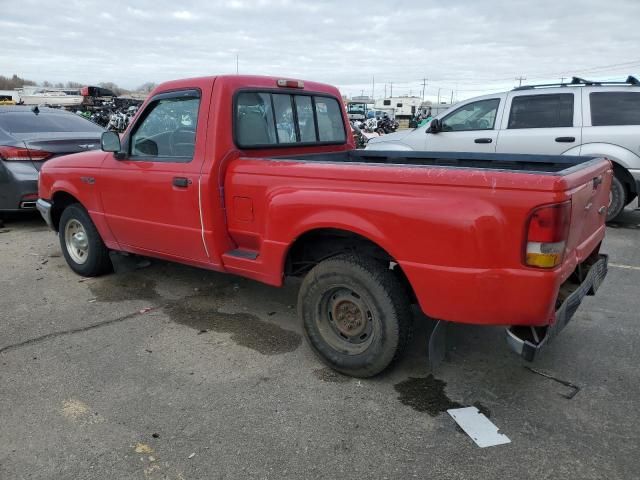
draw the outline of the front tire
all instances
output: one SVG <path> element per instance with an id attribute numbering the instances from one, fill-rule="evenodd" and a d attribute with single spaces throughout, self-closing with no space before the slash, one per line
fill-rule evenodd
<path id="1" fill-rule="evenodd" d="M 109 253 L 88 213 L 81 205 L 76 203 L 69 206 L 62 213 L 59 225 L 59 236 L 62 252 L 68 264 L 72 270 L 80 275 L 87 277 L 99 276 L 112 270 L 112 265 L 109 257 Z"/>
<path id="2" fill-rule="evenodd" d="M 610 199 L 610 203 L 608 209 L 607 218 L 607 222 L 614 220 L 617 216 L 621 214 L 627 202 L 626 199 L 626 191 L 621 181 L 614 175 L 612 179 Z"/>
<path id="3" fill-rule="evenodd" d="M 354 255 L 341 255 L 321 262 L 308 273 L 303 282 L 299 293 L 298 308 L 305 335 L 314 352 L 330 367 L 346 375 L 365 378 L 379 374 L 400 357 L 409 341 L 412 319 L 409 299 L 406 291 L 396 276 L 386 265 L 371 258 Z"/>

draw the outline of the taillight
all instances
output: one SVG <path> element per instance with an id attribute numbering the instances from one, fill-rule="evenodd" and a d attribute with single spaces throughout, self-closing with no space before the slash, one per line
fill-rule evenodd
<path id="1" fill-rule="evenodd" d="M 559 204 L 549 205 L 537 208 L 531 214 L 528 221 L 526 242 L 525 261 L 526 265 L 541 268 L 552 268 L 562 263 L 569 231 L 571 212 L 571 201 Z"/>
<path id="2" fill-rule="evenodd" d="M 18 147 L 6 146 L 0 146 L 0 158 L 6 161 L 43 161 L 49 158 L 54 154 L 41 150 L 30 149 Z"/>

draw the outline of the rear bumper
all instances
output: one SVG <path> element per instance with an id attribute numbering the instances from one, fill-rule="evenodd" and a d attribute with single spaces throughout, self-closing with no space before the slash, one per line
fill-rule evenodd
<path id="1" fill-rule="evenodd" d="M 47 224 L 50 228 L 55 230 L 52 219 L 51 215 L 51 211 L 53 204 L 43 199 L 38 199 L 36 202 L 36 207 Z"/>
<path id="2" fill-rule="evenodd" d="M 566 282 L 563 286 L 571 290 L 559 307 L 556 311 L 554 323 L 542 331 L 535 327 L 512 327 L 506 330 L 507 334 L 507 342 L 510 348 L 524 359 L 531 362 L 539 350 L 561 332 L 570 321 L 580 305 L 583 298 L 587 295 L 594 295 L 606 276 L 608 268 L 608 255 L 599 254 L 596 261 L 590 265 L 580 267 L 588 270 L 580 284 Z M 529 333 L 534 339 L 528 339 Z"/>
<path id="3" fill-rule="evenodd" d="M 38 190 L 38 172 L 31 162 L 3 162 L 0 166 L 0 211 L 11 212 L 16 212 L 35 209 L 35 200 L 23 200 L 23 196 L 37 194 Z"/>

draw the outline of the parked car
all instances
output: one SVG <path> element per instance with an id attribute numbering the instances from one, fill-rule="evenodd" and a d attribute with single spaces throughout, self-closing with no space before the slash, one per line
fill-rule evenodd
<path id="1" fill-rule="evenodd" d="M 297 307 L 306 337 L 315 352 L 330 366 L 348 375 L 367 377 L 383 371 L 406 348 L 412 325 L 411 302 L 418 303 L 425 315 L 443 321 L 509 326 L 509 345 L 527 360 L 566 325 L 585 295 L 594 293 L 607 272 L 606 257 L 598 253 L 605 233 L 604 221 L 613 171 L 609 161 L 586 157 L 441 153 L 436 156 L 420 152 L 374 152 L 355 149 L 338 89 L 318 82 L 236 75 L 172 81 L 161 85 L 152 93 L 121 139 L 115 132 L 102 133 L 102 150 L 64 156 L 47 162 L 41 170 L 38 209 L 58 235 L 65 259 L 75 272 L 90 277 L 111 271 L 109 250 L 129 252 L 248 277 L 278 287 L 286 276 L 304 276 Z"/>
<path id="2" fill-rule="evenodd" d="M 1 106 L 0 111 L 0 213 L 30 210 L 34 210 L 38 196 L 37 182 L 39 170 L 45 161 L 60 155 L 99 148 L 101 135 L 104 129 L 72 113 L 61 110 L 42 107 L 10 106 Z"/>
<path id="3" fill-rule="evenodd" d="M 571 83 L 520 87 L 508 92 L 473 98 L 459 103 L 453 108 L 435 117 L 437 127 L 425 125 L 414 130 L 401 132 L 370 140 L 367 145 L 367 150 L 463 151 L 485 153 L 560 154 L 605 157 L 612 161 L 615 174 L 612 186 L 607 220 L 611 220 L 620 214 L 625 206 L 633 201 L 640 192 L 640 86 L 640 81 L 630 76 L 625 82 L 595 82 L 574 78 Z"/>

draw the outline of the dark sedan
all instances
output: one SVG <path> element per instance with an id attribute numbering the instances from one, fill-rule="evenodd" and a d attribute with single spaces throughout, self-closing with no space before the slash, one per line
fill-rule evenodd
<path id="1" fill-rule="evenodd" d="M 103 128 L 75 114 L 62 110 L 43 107 L 9 106 L 0 106 L 0 213 L 33 210 L 38 196 L 38 173 L 43 162 L 53 157 L 87 150 L 100 148 L 100 139 Z"/>

